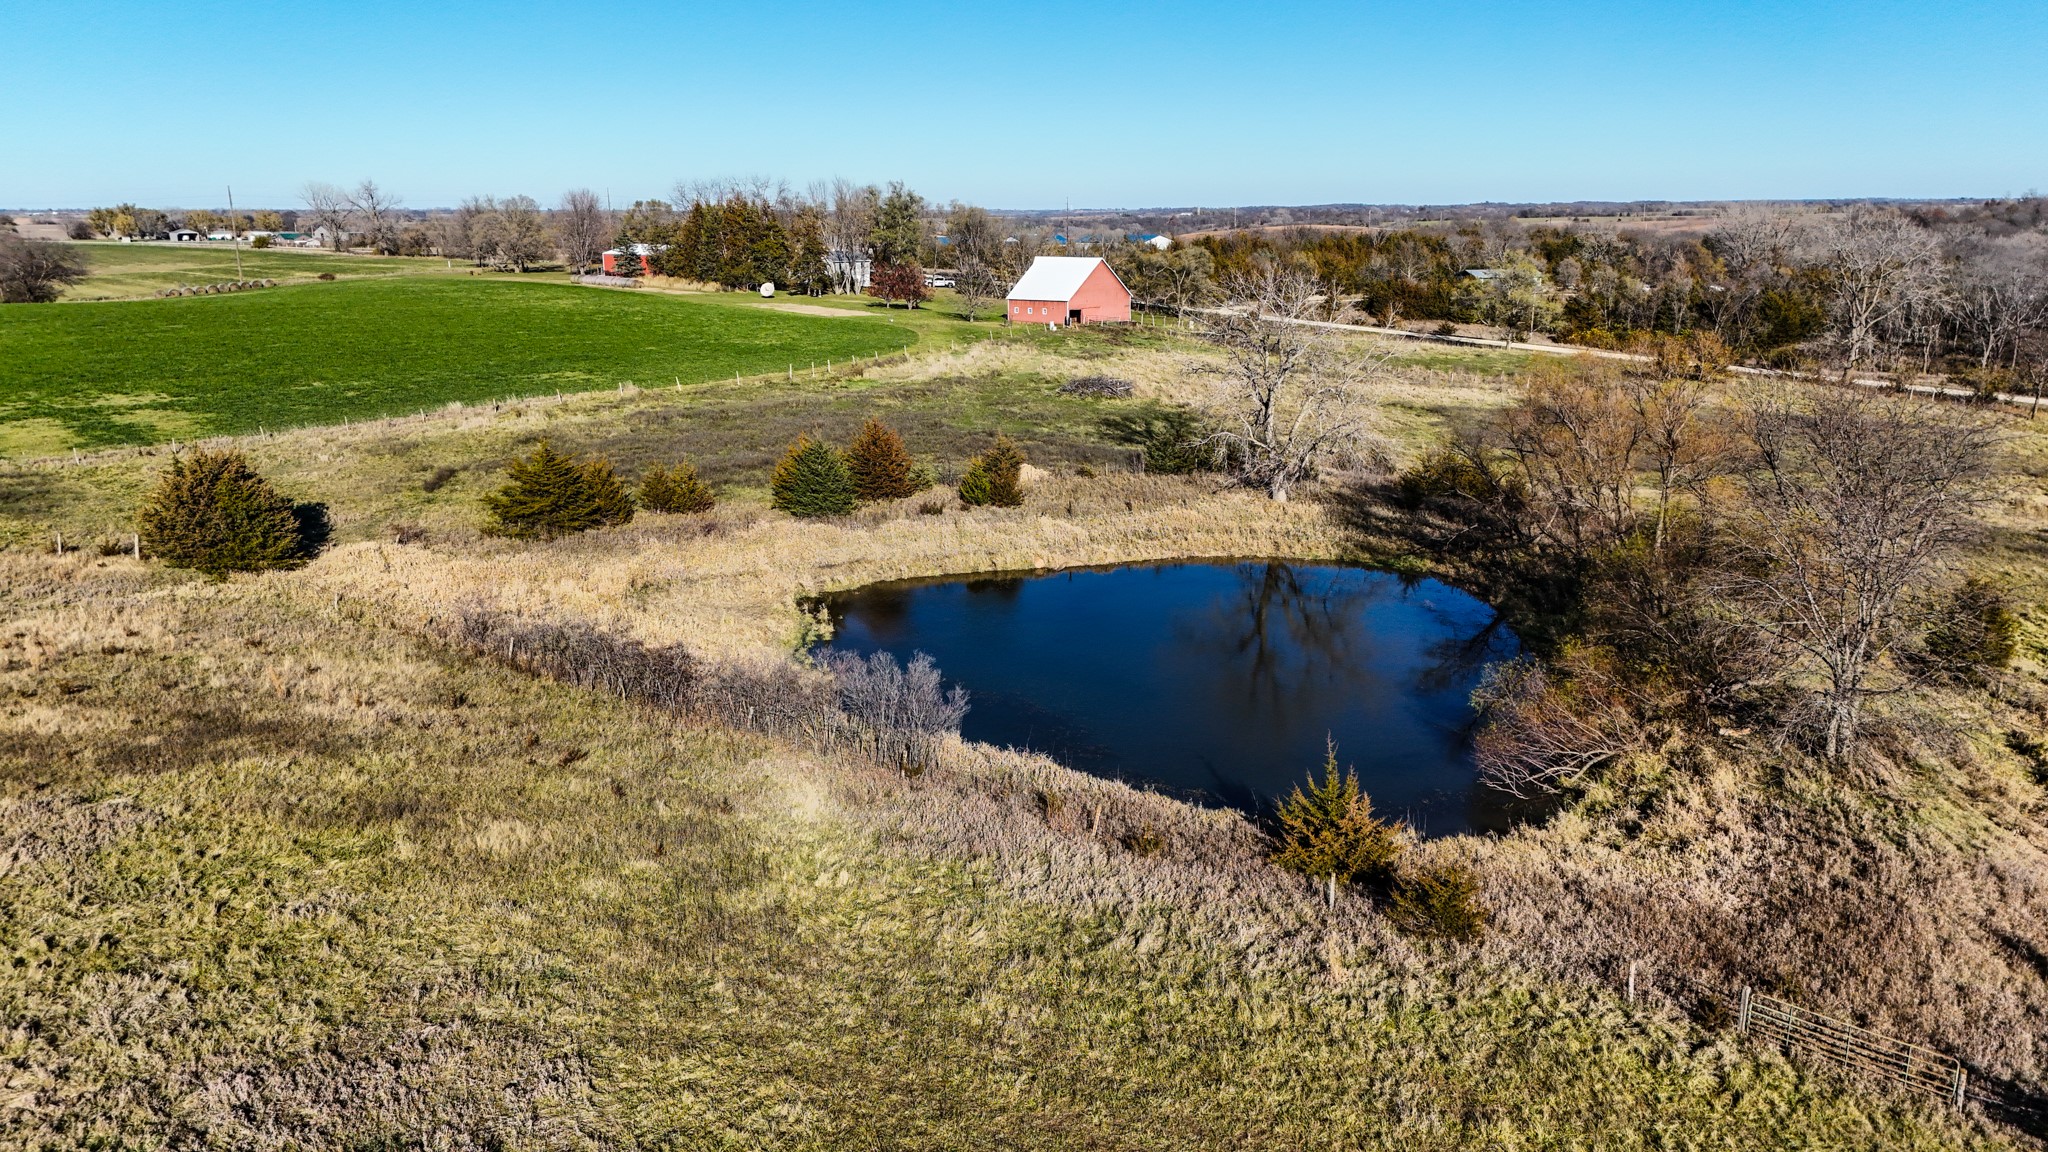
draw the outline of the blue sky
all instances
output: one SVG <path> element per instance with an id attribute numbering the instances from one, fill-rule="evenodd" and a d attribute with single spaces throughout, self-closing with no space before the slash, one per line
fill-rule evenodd
<path id="1" fill-rule="evenodd" d="M 678 179 L 750 173 L 906 181 L 930 197 L 1013 207 L 1290 203 L 2015 195 L 2048 187 L 2048 3 L 1864 2 L 1636 4 L 1207 2 L 1047 5 L 863 3 L 278 3 L 89 0 L 11 5 L 0 58 L 0 206 L 79 206 L 123 200 L 168 206 L 218 206 L 231 182 L 239 204 L 291 206 L 303 181 L 376 179 L 415 206 L 447 205 L 466 195 L 527 193 L 549 203 L 568 187 L 591 186 L 619 203 L 667 193 Z"/>

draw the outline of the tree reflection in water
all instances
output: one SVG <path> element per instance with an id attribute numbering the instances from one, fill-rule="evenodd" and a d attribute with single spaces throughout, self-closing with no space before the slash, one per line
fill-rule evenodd
<path id="1" fill-rule="evenodd" d="M 1320 760 L 1325 736 L 1333 736 L 1384 812 L 1416 819 L 1434 833 L 1492 826 L 1497 820 L 1475 789 L 1468 744 L 1470 688 L 1487 662 L 1515 656 L 1519 643 L 1487 605 L 1437 582 L 1353 567 L 1262 562 L 1160 565 L 877 587 L 836 598 L 831 607 L 841 625 L 834 648 L 932 654 L 947 677 L 967 687 L 975 700 L 962 733 L 972 739 L 1035 748 L 1083 770 L 1200 794 L 1254 812 L 1281 796 Z"/>

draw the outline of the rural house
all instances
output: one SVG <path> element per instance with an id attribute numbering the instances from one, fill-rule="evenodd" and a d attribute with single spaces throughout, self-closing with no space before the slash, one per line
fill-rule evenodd
<path id="1" fill-rule="evenodd" d="M 1103 259 L 1095 257 L 1038 256 L 1008 294 L 1008 318 L 1011 322 L 1066 324 L 1130 321 L 1131 315 L 1131 293 Z"/>

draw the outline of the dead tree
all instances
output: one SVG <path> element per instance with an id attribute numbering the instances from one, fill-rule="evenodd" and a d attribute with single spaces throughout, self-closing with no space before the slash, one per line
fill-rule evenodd
<path id="1" fill-rule="evenodd" d="M 1357 461 L 1373 448 L 1374 390 L 1388 357 L 1375 345 L 1370 350 L 1309 322 L 1318 304 L 1318 288 L 1312 276 L 1294 270 L 1268 269 L 1230 283 L 1230 303 L 1204 319 L 1204 336 L 1224 353 L 1220 361 L 1198 360 L 1190 369 L 1213 380 L 1222 428 L 1209 438 L 1230 462 L 1241 483 L 1262 489 L 1272 500 L 1287 501 L 1293 488 L 1329 464 Z"/>

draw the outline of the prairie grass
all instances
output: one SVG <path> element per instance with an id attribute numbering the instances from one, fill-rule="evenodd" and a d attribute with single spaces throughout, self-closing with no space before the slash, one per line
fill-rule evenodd
<path id="1" fill-rule="evenodd" d="M 494 665 L 437 641 L 464 611 L 575 626 L 736 663 L 782 664 L 821 627 L 808 596 L 885 579 L 1199 556 L 1355 558 L 1416 567 L 1335 501 L 1272 505 L 1209 480 L 1135 475 L 1107 417 L 1185 398 L 1157 338 L 1054 343 L 1030 336 L 822 378 L 571 395 L 241 440 L 287 495 L 331 502 L 339 543 L 301 572 L 208 585 L 97 551 L 45 554 L 54 529 L 78 542 L 117 537 L 161 456 L 130 448 L 0 472 L 0 537 L 24 546 L 0 554 L 0 805 L 0 1019 L 14 1020 L 0 1128 L 16 1144 L 232 1145 L 515 1147 L 1996 1147 L 1999 1134 L 1749 1048 L 1684 1016 L 1691 982 L 1752 983 L 1958 1053 L 1985 1074 L 2039 1087 L 2048 953 L 2047 792 L 2003 734 L 2042 732 L 2040 621 L 2029 613 L 2022 672 L 1988 692 L 1926 695 L 1948 725 L 1890 713 L 1892 777 L 1827 777 L 1754 737 L 1654 749 L 1607 777 L 1541 828 L 1421 844 L 1420 861 L 1473 867 L 1495 928 L 1478 947 L 1405 942 L 1359 900 L 1326 912 L 1308 886 L 1265 865 L 1261 835 L 1246 822 L 998 749 L 961 745 L 916 779 L 775 738 L 696 723 Z M 866 414 L 881 414 L 943 468 L 1010 430 L 1040 467 L 1021 509 L 965 512 L 936 492 L 809 524 L 765 510 L 766 452 L 800 429 L 843 438 Z M 622 462 L 689 457 L 722 491 L 721 508 L 538 545 L 485 540 L 474 504 L 509 455 L 541 436 Z M 1397 365 L 1386 422 L 1405 453 L 1502 403 L 1497 382 L 1466 367 Z M 2016 442 L 2016 481 L 1977 559 L 2040 589 L 2041 440 Z M 1133 400 L 1060 398 L 1058 384 L 1091 372 L 1135 381 Z M 1645 1004 L 1623 1006 L 1614 993 L 1631 959 L 1644 965 Z"/>
<path id="2" fill-rule="evenodd" d="M 915 781 L 742 734 L 679 727 L 628 704 L 495 668 L 437 647 L 368 606 L 285 577 L 211 585 L 167 580 L 129 560 L 4 556 L 7 668 L 2 675 L 0 943 L 16 961 L 0 973 L 11 1069 L 0 1125 L 8 1143 L 39 1146 L 838 1147 L 1207 1147 L 1740 1146 L 1995 1146 L 1929 1113 L 1862 1095 L 1669 1022 L 1451 950 L 1416 952 L 1355 906 L 1327 916 L 1307 890 L 1258 866 L 1241 822 L 1000 752 Z M 1133 821 L 1155 830 L 1165 850 L 1141 858 L 1118 845 Z M 1050 825 L 1034 796 L 1067 797 Z"/>

